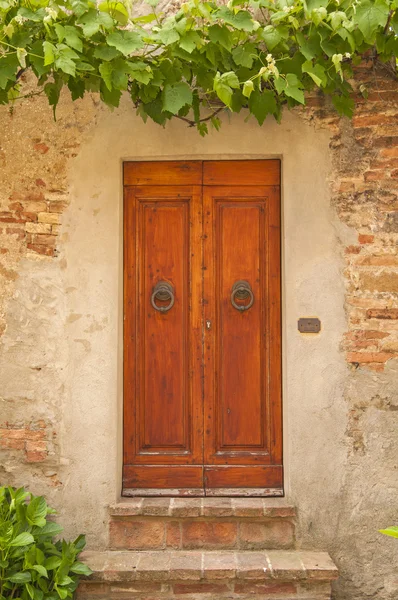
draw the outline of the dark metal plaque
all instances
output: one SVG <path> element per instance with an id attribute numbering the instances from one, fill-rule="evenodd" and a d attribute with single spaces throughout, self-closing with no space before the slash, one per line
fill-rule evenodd
<path id="1" fill-rule="evenodd" d="M 298 330 L 302 333 L 319 333 L 319 332 L 321 328 L 321 323 L 319 319 L 317 318 L 300 318 L 298 321 Z"/>

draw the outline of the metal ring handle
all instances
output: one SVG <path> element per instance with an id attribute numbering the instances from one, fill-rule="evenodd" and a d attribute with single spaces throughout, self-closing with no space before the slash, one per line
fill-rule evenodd
<path id="1" fill-rule="evenodd" d="M 170 310 L 173 306 L 175 301 L 174 292 L 173 288 L 171 284 L 165 281 L 160 281 L 155 285 L 151 298 L 151 303 L 153 308 L 158 311 L 164 313 Z M 165 301 L 169 300 L 169 304 L 165 306 L 158 306 L 155 301 L 156 299 L 160 301 Z"/>
<path id="2" fill-rule="evenodd" d="M 250 309 L 254 302 L 254 295 L 250 285 L 247 281 L 240 280 L 234 283 L 232 288 L 231 299 L 232 306 L 239 311 L 244 311 Z M 243 299 L 250 297 L 249 303 L 245 305 L 238 305 L 235 300 L 236 298 Z"/>

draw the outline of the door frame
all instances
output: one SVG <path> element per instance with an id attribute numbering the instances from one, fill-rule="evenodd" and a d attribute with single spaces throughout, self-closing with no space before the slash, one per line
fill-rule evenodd
<path id="1" fill-rule="evenodd" d="M 122 496 L 263 496 L 267 497 L 274 496 L 284 496 L 284 478 L 282 474 L 282 486 L 273 488 L 228 488 L 204 489 L 202 494 L 198 489 L 184 488 L 180 490 L 172 489 L 134 488 L 122 489 Z M 283 292 L 283 243 L 282 200 L 281 179 L 278 184 L 279 232 L 279 268 L 280 290 L 279 313 L 280 317 L 279 330 L 279 341 L 280 349 L 279 353 L 280 371 L 279 391 L 280 395 L 281 429 L 282 463 L 283 465 L 283 449 L 285 442 L 283 435 L 284 414 L 283 403 L 283 375 L 284 371 L 283 356 Z M 163 157 L 154 161 L 144 159 L 123 161 L 123 172 L 126 163 L 185 162 L 208 162 L 259 161 L 264 162 L 274 160 L 278 160 L 280 164 L 280 176 L 282 167 L 280 158 L 271 157 L 243 159 L 239 157 L 213 158 L 209 157 L 186 159 L 176 159 L 169 157 Z M 123 256 L 125 255 L 126 237 L 126 224 L 125 213 L 123 209 Z M 126 274 L 123 266 L 123 316 L 125 313 L 125 282 Z M 126 184 L 123 177 L 122 189 L 123 193 L 123 207 L 124 205 Z M 123 374 L 125 363 L 125 349 L 123 349 Z M 122 418 L 122 438 L 124 446 L 124 427 Z M 124 413 L 124 392 L 122 402 Z M 123 334 L 125 329 L 123 324 Z"/>

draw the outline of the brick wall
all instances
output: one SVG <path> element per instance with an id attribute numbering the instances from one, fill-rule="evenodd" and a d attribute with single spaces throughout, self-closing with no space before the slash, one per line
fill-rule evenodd
<path id="1" fill-rule="evenodd" d="M 398 83 L 389 67 L 376 67 L 370 59 L 363 62 L 357 72 L 356 87 L 365 86 L 367 93 L 366 99 L 358 92 L 355 114 L 352 120 L 339 119 L 332 113 L 328 104 L 322 97 L 316 96 L 310 99 L 312 117 L 317 124 L 328 127 L 333 133 L 331 148 L 334 168 L 331 178 L 332 200 L 340 221 L 357 233 L 356 242 L 344 247 L 346 267 L 344 274 L 346 289 L 347 330 L 342 346 L 346 353 L 347 362 L 355 369 L 359 367 L 379 372 L 384 370 L 387 361 L 398 356 Z"/>

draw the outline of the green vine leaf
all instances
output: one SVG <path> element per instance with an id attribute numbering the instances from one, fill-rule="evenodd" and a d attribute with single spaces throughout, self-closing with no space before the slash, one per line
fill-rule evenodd
<path id="1" fill-rule="evenodd" d="M 192 92 L 190 88 L 185 82 L 180 82 L 173 85 L 166 85 L 163 91 L 162 98 L 162 109 L 175 115 L 186 105 L 190 105 L 192 102 Z"/>
<path id="2" fill-rule="evenodd" d="M 356 77 L 355 67 L 366 56 L 389 64 L 398 53 L 398 0 L 230 0 L 227 5 L 199 0 L 186 0 L 174 14 L 165 14 L 156 10 L 157 0 L 148 1 L 153 8 L 148 15 L 131 16 L 128 0 L 101 1 L 97 6 L 89 0 L 63 0 L 62 9 L 48 0 L 0 0 L 0 104 L 16 103 L 24 83 L 23 72 L 31 71 L 37 79 L 39 91 L 45 94 L 54 113 L 63 87 L 67 86 L 74 101 L 89 93 L 99 93 L 102 101 L 111 107 L 118 107 L 122 93 L 127 93 L 143 120 L 151 119 L 163 126 L 173 117 L 182 119 L 204 136 L 210 126 L 218 130 L 221 122 L 216 114 L 225 107 L 234 112 L 246 110 L 262 124 L 269 113 L 279 121 L 283 109 L 306 103 L 306 92 L 314 88 L 331 97 L 335 108 L 341 115 L 352 116 L 355 106 L 351 80 Z"/>
<path id="3" fill-rule="evenodd" d="M 135 32 L 125 31 L 120 31 L 113 33 L 109 34 L 106 39 L 108 45 L 114 47 L 126 56 L 143 47 L 144 43 L 140 35 Z"/>

